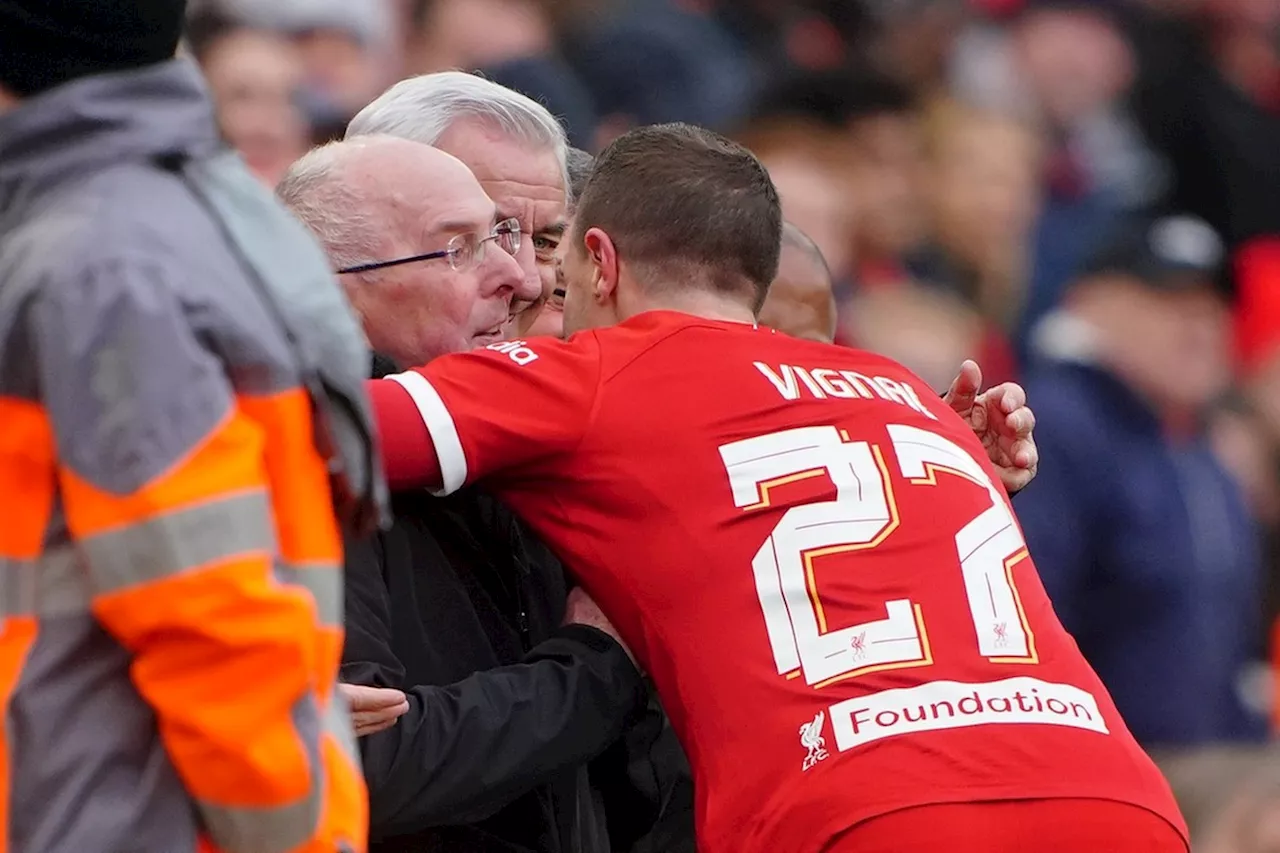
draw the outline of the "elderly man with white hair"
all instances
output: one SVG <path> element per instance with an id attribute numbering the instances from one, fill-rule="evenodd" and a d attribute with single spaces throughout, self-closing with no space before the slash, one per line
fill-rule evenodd
<path id="1" fill-rule="evenodd" d="M 607 750 L 645 710 L 646 686 L 610 624 L 584 594 L 568 595 L 560 563 L 528 535 L 509 512 L 481 494 L 444 498 L 407 494 L 393 500 L 394 526 L 370 540 L 347 543 L 346 636 L 341 677 L 356 710 L 370 800 L 371 851 L 513 851 L 608 853 L 628 845 L 609 829 L 587 763 Z M 529 303 L 541 292 L 517 263 L 526 242 L 517 221 L 498 209 L 465 165 L 441 150 L 403 139 L 373 134 L 316 149 L 292 165 L 276 191 L 321 241 L 375 352 L 374 375 L 497 342 L 516 302 Z M 628 817 L 658 810 L 658 792 L 616 801 Z M 609 790 L 630 791 L 621 765 Z M 381 716 L 385 726 L 365 724 Z"/>
<path id="2" fill-rule="evenodd" d="M 544 107 L 519 93 L 478 76 L 460 72 L 442 72 L 410 78 L 396 84 L 358 113 L 347 128 L 346 139 L 373 134 L 384 134 L 431 145 L 458 158 L 469 167 L 497 206 L 500 217 L 518 219 L 524 237 L 517 259 L 528 283 L 537 285 L 544 298 L 554 289 L 555 252 L 565 233 L 568 178 L 568 143 L 562 126 Z"/>

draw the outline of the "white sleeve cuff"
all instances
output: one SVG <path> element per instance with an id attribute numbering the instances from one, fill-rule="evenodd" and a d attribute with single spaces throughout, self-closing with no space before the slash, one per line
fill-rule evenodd
<path id="1" fill-rule="evenodd" d="M 431 437 L 439 465 L 442 481 L 442 490 L 432 492 L 438 496 L 447 496 L 458 490 L 466 483 L 468 470 L 465 454 L 453 419 L 439 394 L 426 377 L 419 373 L 411 371 L 384 377 L 399 384 L 407 391 L 414 402 Z"/>

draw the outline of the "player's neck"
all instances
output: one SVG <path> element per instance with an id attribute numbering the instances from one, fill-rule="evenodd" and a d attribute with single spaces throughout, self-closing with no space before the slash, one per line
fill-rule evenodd
<path id="1" fill-rule="evenodd" d="M 698 292 L 682 294 L 663 294 L 661 298 L 648 301 L 634 313 L 656 310 L 674 311 L 706 319 L 755 325 L 756 318 L 750 306 L 743 304 L 741 300 L 712 293 Z"/>

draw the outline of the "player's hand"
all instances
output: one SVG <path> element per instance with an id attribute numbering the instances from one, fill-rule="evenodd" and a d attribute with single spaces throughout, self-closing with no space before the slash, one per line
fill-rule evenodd
<path id="1" fill-rule="evenodd" d="M 566 605 L 566 610 L 563 625 L 575 624 L 586 625 L 602 631 L 610 636 L 619 643 L 634 663 L 632 652 L 591 597 L 581 587 L 575 587 L 569 594 Z"/>
<path id="2" fill-rule="evenodd" d="M 394 689 L 339 683 L 338 688 L 349 704 L 356 735 L 362 737 L 382 731 L 392 726 L 398 718 L 408 711 L 409 705 L 407 698 L 402 691 Z"/>
<path id="3" fill-rule="evenodd" d="M 1039 459 L 1033 436 L 1035 421 L 1034 413 L 1026 404 L 1026 391 L 1016 383 L 1004 383 L 979 394 L 982 376 L 979 366 L 973 360 L 966 360 L 961 366 L 960 372 L 944 396 L 944 401 L 966 421 L 983 444 L 1007 491 L 1011 495 L 1022 489 L 1035 477 Z"/>

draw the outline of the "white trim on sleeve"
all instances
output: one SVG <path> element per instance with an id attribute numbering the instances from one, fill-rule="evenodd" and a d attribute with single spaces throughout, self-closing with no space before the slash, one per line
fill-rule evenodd
<path id="1" fill-rule="evenodd" d="M 432 492 L 440 497 L 450 495 L 465 485 L 468 472 L 467 460 L 453 419 L 439 394 L 426 377 L 419 373 L 410 371 L 384 377 L 400 384 L 412 398 L 432 439 L 441 472 L 442 490 Z"/>

